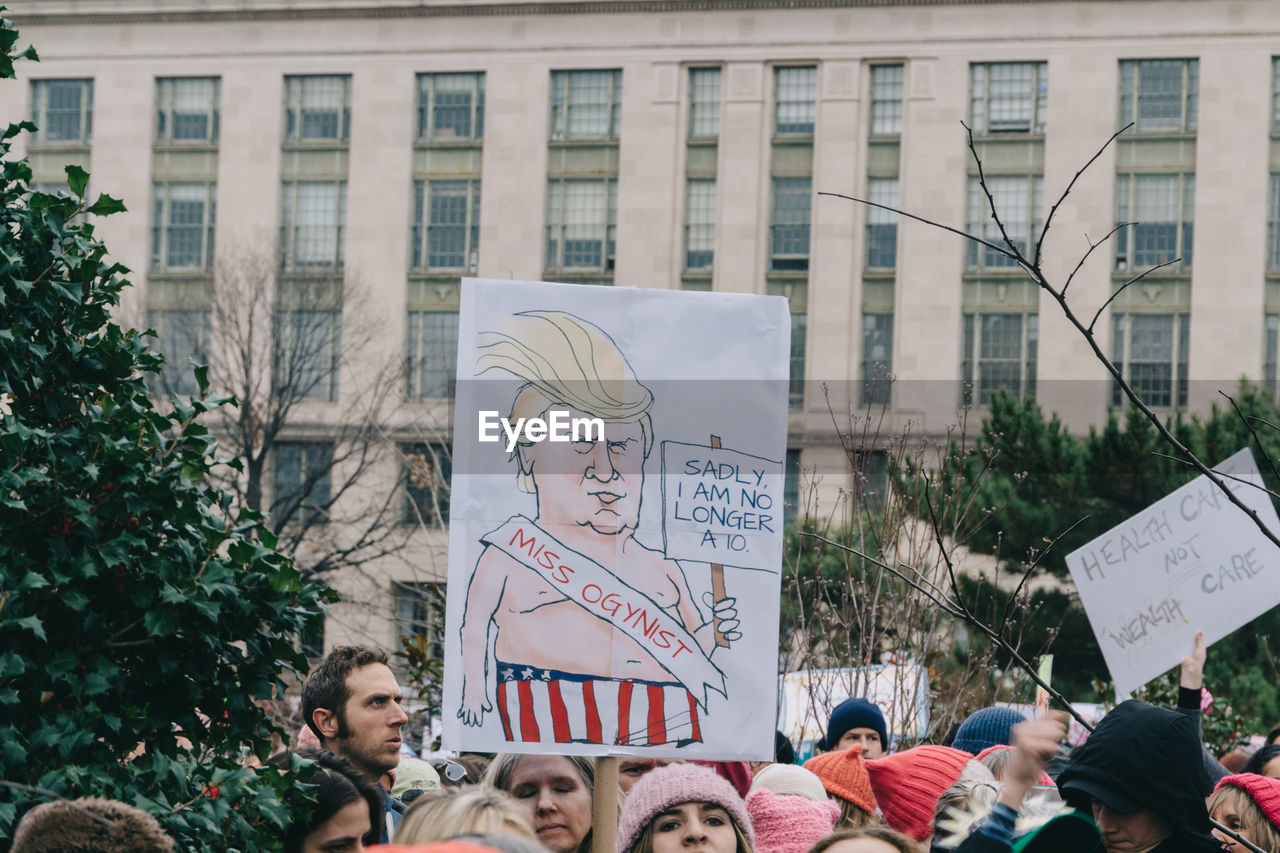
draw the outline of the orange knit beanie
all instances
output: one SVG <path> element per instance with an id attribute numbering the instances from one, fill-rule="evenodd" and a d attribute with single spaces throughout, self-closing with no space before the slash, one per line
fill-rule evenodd
<path id="1" fill-rule="evenodd" d="M 820 778 L 826 791 L 857 806 L 870 814 L 875 814 L 876 803 L 866 765 L 861 754 L 862 750 L 859 744 L 848 749 L 836 752 L 823 753 L 808 760 L 803 766 Z"/>

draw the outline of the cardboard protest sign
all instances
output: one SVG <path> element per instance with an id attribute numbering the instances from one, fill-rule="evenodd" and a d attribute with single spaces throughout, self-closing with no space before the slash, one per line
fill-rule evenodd
<path id="1" fill-rule="evenodd" d="M 461 750 L 726 759 L 763 758 L 772 755 L 776 677 L 761 661 L 776 661 L 789 365 L 789 314 L 782 298 L 467 279 L 462 288 L 453 456 L 444 694 L 444 746 Z"/>
<path id="2" fill-rule="evenodd" d="M 1200 476 L 1065 558 L 1119 694 L 1128 693 L 1179 663 L 1192 649 L 1196 631 L 1203 630 L 1205 643 L 1209 645 L 1280 603 L 1280 551 L 1209 477 Z M 1243 449 L 1214 469 L 1226 476 L 1227 486 L 1273 531 L 1280 531 L 1280 522 L 1249 449 Z"/>

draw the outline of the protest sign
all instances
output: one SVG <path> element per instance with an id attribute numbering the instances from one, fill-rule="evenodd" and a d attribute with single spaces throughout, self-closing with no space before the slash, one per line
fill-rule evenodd
<path id="1" fill-rule="evenodd" d="M 1280 549 L 1270 542 L 1248 515 L 1229 501 L 1225 493 L 1207 477 L 1202 475 L 1065 558 L 1119 694 L 1126 694 L 1179 663 L 1192 650 L 1195 632 L 1203 629 L 1205 644 L 1211 644 L 1280 603 Z M 1249 449 L 1241 450 L 1213 470 L 1222 473 L 1231 492 L 1258 514 L 1269 530 L 1280 531 L 1280 523 Z"/>
<path id="2" fill-rule="evenodd" d="M 781 298 L 466 279 L 462 289 L 453 457 L 444 694 L 444 746 L 461 750 L 724 759 L 767 758 L 773 750 L 775 674 L 759 661 L 776 661 L 790 326 L 786 303 Z"/>

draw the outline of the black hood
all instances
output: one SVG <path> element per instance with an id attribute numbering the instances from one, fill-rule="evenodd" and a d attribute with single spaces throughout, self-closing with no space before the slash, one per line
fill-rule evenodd
<path id="1" fill-rule="evenodd" d="M 1204 766 L 1196 721 L 1189 716 L 1129 699 L 1108 713 L 1085 743 L 1071 752 L 1070 761 L 1056 781 L 1066 803 L 1088 812 L 1095 797 L 1121 813 L 1146 808 L 1160 816 L 1174 828 L 1174 837 L 1184 843 L 1178 846 L 1190 850 L 1221 850 L 1221 844 L 1212 837 L 1205 799 L 1212 791 L 1212 785 Z"/>

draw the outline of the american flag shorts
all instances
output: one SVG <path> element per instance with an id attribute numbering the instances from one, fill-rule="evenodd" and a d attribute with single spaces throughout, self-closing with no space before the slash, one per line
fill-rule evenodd
<path id="1" fill-rule="evenodd" d="M 499 662 L 497 666 L 497 704 L 506 740 L 514 742 L 581 743 L 651 746 L 661 745 L 676 746 L 701 741 L 697 704 L 691 693 L 681 683 L 612 679 Z"/>

